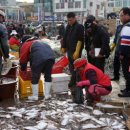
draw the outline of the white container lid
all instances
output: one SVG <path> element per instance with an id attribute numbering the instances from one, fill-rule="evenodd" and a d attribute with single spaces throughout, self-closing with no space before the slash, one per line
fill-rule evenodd
<path id="1" fill-rule="evenodd" d="M 52 79 L 52 82 L 63 81 L 69 81 L 70 79 L 70 75 L 69 75 L 65 73 L 61 73 L 59 74 L 53 74 L 51 75 Z"/>

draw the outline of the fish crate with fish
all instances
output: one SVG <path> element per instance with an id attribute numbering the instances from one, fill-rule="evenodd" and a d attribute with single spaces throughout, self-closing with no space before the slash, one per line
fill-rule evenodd
<path id="1" fill-rule="evenodd" d="M 17 78 L 17 73 L 18 75 L 17 71 L 18 69 L 18 65 L 14 63 L 12 63 L 12 66 L 6 75 L 0 75 L 0 78 L 5 77 L 10 77 Z"/>
<path id="2" fill-rule="evenodd" d="M 18 86 L 20 98 L 26 98 L 32 94 L 31 80 L 23 80 L 19 75 L 19 85 Z M 39 96 L 43 96 L 43 92 L 44 88 L 43 90 L 44 85 L 43 87 L 43 81 L 41 80 L 39 80 Z"/>
<path id="3" fill-rule="evenodd" d="M 68 84 L 70 80 L 70 75 L 63 73 L 59 74 L 52 74 L 52 93 L 68 92 Z"/>
<path id="4" fill-rule="evenodd" d="M 16 90 L 17 85 L 17 81 L 15 77 L 11 76 L 3 76 L 5 77 L 1 77 L 0 80 L 0 99 L 3 99 L 1 100 L 5 99 L 14 98 Z"/>

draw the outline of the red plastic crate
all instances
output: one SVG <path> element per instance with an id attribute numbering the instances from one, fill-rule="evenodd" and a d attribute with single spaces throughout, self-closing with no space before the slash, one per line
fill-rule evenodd
<path id="1" fill-rule="evenodd" d="M 61 57 L 53 66 L 52 70 L 52 74 L 64 73 L 63 72 L 64 68 L 68 65 L 68 58 L 65 56 Z"/>
<path id="2" fill-rule="evenodd" d="M 68 64 L 68 58 L 65 56 L 61 57 L 54 65 L 55 66 L 59 66 L 66 67 Z"/>
<path id="3" fill-rule="evenodd" d="M 29 68 L 28 66 L 26 71 L 23 71 L 19 70 L 19 74 L 22 79 L 25 80 L 31 80 L 32 75 L 31 70 L 30 66 Z"/>
<path id="4" fill-rule="evenodd" d="M 63 72 L 64 68 L 61 66 L 53 66 L 52 70 L 52 74 L 64 73 Z"/>

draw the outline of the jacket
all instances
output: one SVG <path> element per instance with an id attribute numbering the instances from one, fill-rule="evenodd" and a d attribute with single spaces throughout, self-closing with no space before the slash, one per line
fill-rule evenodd
<path id="1" fill-rule="evenodd" d="M 25 64 L 29 61 L 30 61 L 32 66 L 33 65 L 35 64 L 36 65 L 41 63 L 45 61 L 50 59 L 54 59 L 54 55 L 53 51 L 49 45 L 45 44 L 42 44 L 44 43 L 40 40 L 31 40 L 33 41 L 28 41 L 24 43 L 20 50 L 20 64 Z"/>
<path id="2" fill-rule="evenodd" d="M 16 38 L 18 37 L 13 36 L 9 39 L 9 44 L 11 45 L 15 45 L 20 46 L 20 40 Z"/>
<path id="3" fill-rule="evenodd" d="M 104 29 L 106 28 L 100 25 L 97 25 L 93 31 L 91 35 L 88 35 L 86 32 L 85 39 L 85 47 L 88 52 L 90 51 L 94 51 L 94 48 L 101 48 L 100 53 L 98 54 L 105 56 L 106 58 L 108 57 L 110 53 L 110 49 L 109 44 L 110 40 L 109 35 L 106 29 Z"/>
<path id="4" fill-rule="evenodd" d="M 9 52 L 8 39 L 8 33 L 6 28 L 1 22 L 0 24 L 0 52 L 3 56 L 5 58 L 9 58 Z"/>
<path id="5" fill-rule="evenodd" d="M 86 67 L 85 65 L 85 70 L 84 68 L 83 74 L 80 75 L 81 79 L 84 80 L 90 80 L 90 83 L 93 84 L 91 81 L 90 79 L 95 79 L 95 83 L 94 84 L 98 84 L 102 86 L 107 87 L 111 86 L 111 83 L 110 78 L 99 69 L 93 65 L 89 63 L 87 63 Z M 96 78 L 94 75 L 94 78 L 91 74 L 91 77 L 89 77 L 87 76 L 89 72 L 89 70 L 91 70 L 95 72 L 96 76 Z"/>
<path id="6" fill-rule="evenodd" d="M 130 57 L 130 22 L 126 23 L 125 25 L 123 25 L 120 35 L 119 49 L 119 54 L 125 56 L 126 57 Z"/>
<path id="7" fill-rule="evenodd" d="M 65 31 L 65 35 L 64 35 L 62 48 L 66 48 L 68 52 L 69 51 L 73 53 L 74 53 L 77 45 L 78 40 L 79 41 L 83 42 L 82 43 L 81 51 L 83 49 L 84 45 L 84 29 L 83 25 L 82 25 L 77 22 L 75 22 L 72 26 L 68 25 L 67 26 Z"/>

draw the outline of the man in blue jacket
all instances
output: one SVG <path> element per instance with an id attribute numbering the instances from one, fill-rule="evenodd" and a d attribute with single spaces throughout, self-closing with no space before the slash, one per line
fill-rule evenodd
<path id="1" fill-rule="evenodd" d="M 4 24 L 3 23 L 5 20 L 5 13 L 4 12 L 0 10 L 0 74 L 2 70 L 2 56 L 4 60 L 8 67 L 11 67 L 9 66 L 8 66 L 9 64 L 8 63 L 10 63 L 9 57 L 9 53 L 8 38 L 8 33 L 6 28 Z"/>

